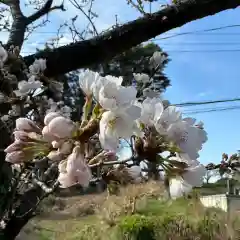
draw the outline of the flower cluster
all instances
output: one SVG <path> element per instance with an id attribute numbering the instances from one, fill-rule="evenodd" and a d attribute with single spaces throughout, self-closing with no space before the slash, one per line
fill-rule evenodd
<path id="1" fill-rule="evenodd" d="M 137 89 L 133 86 L 122 86 L 123 77 L 105 76 L 87 69 L 79 75 L 79 84 L 86 96 L 81 122 L 73 122 L 70 118 L 71 110 L 61 102 L 55 102 L 50 99 L 45 99 L 49 107 L 45 112 L 44 125 L 39 126 L 32 120 L 25 118 L 20 118 L 16 120 L 15 142 L 4 151 L 7 153 L 6 160 L 14 164 L 21 163 L 45 156 L 51 161 L 58 164 L 59 175 L 58 180 L 63 188 L 69 187 L 75 184 L 79 184 L 86 188 L 92 178 L 92 169 L 96 166 L 112 165 L 116 169 L 121 169 L 116 166 L 117 163 L 123 164 L 130 177 L 136 182 L 140 181 L 142 174 L 140 163 L 144 161 L 155 164 L 158 171 L 164 171 L 169 182 L 170 194 L 174 198 L 189 192 L 195 186 L 201 186 L 206 169 L 197 160 L 199 151 L 207 140 L 207 135 L 201 122 L 197 123 L 195 119 L 189 118 L 184 118 L 179 110 L 167 101 L 162 99 L 148 89 L 145 89 L 145 99 L 140 101 L 137 96 Z M 35 61 L 33 65 L 29 67 L 28 81 L 20 81 L 14 95 L 25 97 L 27 102 L 29 92 L 42 87 L 46 65 L 46 60 L 40 59 Z M 132 145 L 133 157 L 122 162 L 110 161 L 115 156 L 121 144 L 120 139 L 133 139 Z M 150 60 L 150 64 L 154 70 L 162 65 L 165 57 L 156 52 Z M 142 85 L 152 81 L 151 77 L 144 73 L 134 73 L 133 75 L 138 84 Z M 97 134 L 102 150 L 95 153 L 92 141 Z M 62 88 L 48 79 L 49 88 L 54 87 L 61 92 Z M 127 165 L 128 161 L 133 161 L 133 165 Z M 3 55 L 1 62 L 5 61 Z M 91 150 L 88 149 L 91 144 Z"/>
<path id="2" fill-rule="evenodd" d="M 44 140 L 41 136 L 41 129 L 32 121 L 26 118 L 18 118 L 16 121 L 16 129 L 13 133 L 15 139 L 14 143 L 13 143 L 5 149 L 6 154 L 7 153 L 6 157 L 6 161 L 16 164 L 21 163 L 25 161 L 30 161 L 36 157 L 41 155 L 43 156 L 47 153 L 49 148 L 49 144 L 46 142 Z"/>
<path id="3" fill-rule="evenodd" d="M 116 151 L 119 146 L 119 139 L 123 138 L 128 139 L 133 135 L 138 137 L 144 145 L 149 145 L 149 141 L 148 130 L 155 130 L 159 136 L 163 138 L 165 142 L 173 143 L 178 149 L 178 157 L 174 161 L 187 163 L 186 167 L 182 171 L 181 177 L 170 178 L 170 191 L 172 196 L 180 195 L 178 191 L 185 192 L 190 190 L 192 186 L 197 186 L 201 185 L 205 170 L 204 166 L 197 161 L 198 153 L 202 148 L 203 143 L 207 142 L 207 133 L 204 131 L 202 123 L 196 123 L 196 119 L 188 118 L 183 118 L 181 112 L 175 107 L 170 105 L 166 106 L 160 98 L 146 98 L 141 104 L 136 98 L 137 91 L 133 86 L 125 87 L 121 86 L 122 78 L 102 77 L 96 73 L 86 71 L 80 81 L 83 90 L 89 98 L 91 95 L 98 103 L 102 110 L 101 119 L 99 123 L 99 138 L 102 148 L 106 150 Z M 173 162 L 172 156 L 168 162 Z M 142 77 L 147 80 L 146 74 Z M 138 74 L 139 79 L 141 74 Z M 156 153 L 162 153 L 160 151 Z"/>
<path id="4" fill-rule="evenodd" d="M 6 85 L 10 85 L 6 92 L 0 92 L 0 103 L 11 103 L 11 108 L 8 112 L 1 116 L 1 121 L 8 121 L 10 118 L 19 117 L 26 114 L 26 111 L 22 111 L 26 108 L 28 113 L 34 105 L 35 110 L 42 112 L 42 106 L 45 105 L 47 109 L 43 110 L 48 112 L 57 110 L 64 115 L 69 117 L 71 113 L 71 108 L 64 106 L 59 107 L 59 105 L 65 105 L 63 104 L 59 104 L 63 101 L 56 102 L 51 99 L 43 94 L 47 87 L 53 93 L 56 98 L 61 99 L 63 91 L 63 84 L 55 81 L 44 76 L 44 72 L 46 69 L 46 59 L 39 59 L 35 60 L 33 64 L 27 69 L 24 65 L 19 64 L 20 60 L 17 49 L 13 49 L 13 52 L 8 52 L 0 45 L 0 67 L 3 74 L 6 79 Z M 15 75 L 10 73 L 9 68 L 17 69 L 17 70 L 22 72 L 18 80 Z M 12 64 L 11 68 L 7 65 Z M 24 66 L 24 69 L 21 67 Z"/>

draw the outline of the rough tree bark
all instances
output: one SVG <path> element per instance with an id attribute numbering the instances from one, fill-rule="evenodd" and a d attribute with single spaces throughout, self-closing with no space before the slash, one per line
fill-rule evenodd
<path id="1" fill-rule="evenodd" d="M 6 227 L 0 236 L 1 240 L 13 240 L 17 237 L 21 230 L 28 222 L 33 216 L 34 218 L 34 212 L 36 204 L 39 200 L 39 196 L 43 196 L 44 192 L 40 187 L 35 187 L 30 189 L 23 195 L 23 197 L 19 200 L 21 200 L 21 204 L 20 205 L 17 209 L 15 214 L 14 215 L 8 223 Z"/>
<path id="2" fill-rule="evenodd" d="M 50 51 L 44 51 L 24 57 L 26 64 L 30 66 L 36 58 L 47 58 L 47 65 L 46 76 L 54 76 L 68 72 L 80 68 L 88 67 L 94 64 L 101 63 L 110 59 L 128 49 L 174 28 L 179 27 L 187 23 L 228 9 L 232 9 L 238 7 L 240 4 L 240 0 L 187 0 L 185 1 L 179 1 L 179 3 L 175 5 L 171 5 L 151 15 L 135 20 L 99 36 L 91 39 L 70 44 L 70 45 L 60 47 Z"/>
<path id="3" fill-rule="evenodd" d="M 2 0 L 1 2 L 9 6 L 11 11 L 11 16 L 12 14 L 13 21 L 12 25 L 11 30 L 7 44 L 7 49 L 13 43 L 17 45 L 15 46 L 22 46 L 22 44 L 24 40 L 24 34 L 26 30 L 27 24 L 27 19 L 23 14 L 20 8 L 20 1 L 18 0 Z"/>

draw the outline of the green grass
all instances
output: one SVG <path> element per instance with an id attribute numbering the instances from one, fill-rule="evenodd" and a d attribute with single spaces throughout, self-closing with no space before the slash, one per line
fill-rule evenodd
<path id="1" fill-rule="evenodd" d="M 167 202 L 150 199 L 145 206 L 139 209 L 132 215 L 124 215 L 122 214 L 115 219 L 115 223 L 112 227 L 98 215 L 89 216 L 87 217 L 55 221 L 51 220 L 42 220 L 38 219 L 32 222 L 32 226 L 37 226 L 32 229 L 37 237 L 33 239 L 48 240 L 82 240 L 156 240 L 179 239 L 186 240 L 215 240 L 238 239 L 239 235 L 237 229 L 233 230 L 232 226 L 225 227 L 228 221 L 224 213 L 216 209 L 204 210 L 197 202 L 192 202 L 182 199 L 172 202 Z M 228 238 L 232 236 L 235 238 Z"/>
<path id="2" fill-rule="evenodd" d="M 157 200 L 156 194 L 147 194 L 140 199 L 135 197 L 140 195 L 138 190 L 134 188 L 124 191 L 122 195 L 118 197 L 113 196 L 107 199 L 104 195 L 101 200 L 97 200 L 98 204 L 96 204 L 94 214 L 84 216 L 73 214 L 63 218 L 44 217 L 34 219 L 28 226 L 29 239 L 24 238 L 24 240 L 114 240 L 234 240 L 240 239 L 240 223 L 237 217 L 233 222 L 227 215 L 219 209 L 205 209 L 195 197 L 190 200 L 182 198 L 175 201 Z M 84 200 L 81 196 L 74 204 L 74 212 L 78 209 L 81 204 L 87 207 L 87 203 L 97 198 L 99 195 L 92 195 Z M 73 206 L 72 200 L 68 199 L 69 205 Z M 136 201 L 133 209 L 132 207 L 133 198 Z M 140 191 L 146 191 L 143 186 Z M 58 205 L 60 204 L 55 201 L 51 201 Z M 61 203 L 61 207 L 65 204 Z"/>

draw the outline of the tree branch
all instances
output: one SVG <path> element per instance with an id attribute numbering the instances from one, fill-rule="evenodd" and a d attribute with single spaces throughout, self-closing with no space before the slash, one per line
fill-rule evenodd
<path id="1" fill-rule="evenodd" d="M 118 54 L 128 49 L 174 28 L 179 27 L 187 23 L 228 9 L 232 9 L 238 7 L 240 4 L 240 0 L 187 0 L 176 5 L 167 6 L 167 7 L 151 15 L 143 17 L 116 28 L 92 39 L 78 42 L 57 48 L 51 51 L 42 51 L 35 54 L 24 57 L 24 59 L 27 65 L 31 65 L 36 58 L 47 58 L 47 69 L 45 74 L 48 76 L 54 76 L 81 68 L 88 67 L 94 64 L 98 64 L 111 59 Z"/>
<path id="2" fill-rule="evenodd" d="M 23 17 L 23 14 L 20 8 L 20 1 L 18 0 L 1 0 L 0 2 L 1 2 L 6 5 L 10 7 L 11 13 L 14 19 L 15 16 Z"/>
<path id="3" fill-rule="evenodd" d="M 97 163 L 95 163 L 88 166 L 91 168 L 92 168 L 100 166 L 108 166 L 118 164 L 124 164 L 130 161 L 132 161 L 132 157 L 127 159 L 126 159 L 119 161 L 120 160 L 112 161 L 104 162 L 100 161 Z"/>
<path id="4" fill-rule="evenodd" d="M 59 185 L 58 181 L 54 181 L 51 185 L 52 186 L 48 186 L 43 182 L 35 178 L 34 173 L 33 176 L 33 180 L 34 186 L 29 189 L 21 196 L 19 200 L 19 204 L 16 208 L 14 212 L 14 213 L 10 219 L 6 224 L 6 228 L 3 230 L 2 235 L 3 239 L 10 240 L 14 240 L 21 230 L 34 215 L 37 207 L 43 199 L 52 193 L 57 189 Z M 45 180 L 47 181 L 51 179 L 55 179 L 56 176 L 54 176 L 55 169 L 50 169 L 53 171 L 48 171 L 48 175 L 49 179 Z"/>
<path id="5" fill-rule="evenodd" d="M 63 3 L 61 5 L 55 6 L 52 7 L 53 0 L 47 0 L 43 7 L 39 10 L 33 14 L 31 16 L 27 17 L 27 25 L 31 24 L 32 23 L 40 18 L 45 15 L 54 10 L 58 10 L 59 9 L 63 11 L 65 11 L 65 9 Z"/>
<path id="6" fill-rule="evenodd" d="M 11 45 L 16 46 L 17 46 L 21 49 L 22 45 L 24 41 L 24 36 L 28 25 L 29 25 L 43 16 L 54 10 L 59 9 L 63 11 L 65 11 L 63 4 L 56 6 L 51 7 L 53 0 L 47 0 L 43 7 L 35 13 L 32 15 L 28 17 L 24 16 L 20 8 L 20 1 L 18 0 L 0 0 L 0 2 L 1 2 L 9 6 L 10 6 L 13 19 L 13 23 L 11 27 L 10 35 L 7 43 L 5 47 L 8 49 Z"/>
<path id="7" fill-rule="evenodd" d="M 20 232 L 21 230 L 28 222 L 34 215 L 35 208 L 46 194 L 43 189 L 39 186 L 38 186 L 31 188 L 27 191 L 24 194 L 20 199 L 20 204 L 13 216 L 7 224 L 6 228 L 3 231 L 2 236 L 3 234 L 3 239 L 10 240 L 14 240 Z"/>
<path id="8" fill-rule="evenodd" d="M 20 1 L 18 0 L 1 0 L 2 3 L 5 4 L 10 7 L 11 12 L 13 20 L 13 22 L 11 28 L 10 35 L 6 45 L 6 48 L 8 48 L 12 45 L 21 47 L 23 43 L 24 39 L 24 35 L 26 30 L 26 18 L 23 14 L 20 8 Z"/>

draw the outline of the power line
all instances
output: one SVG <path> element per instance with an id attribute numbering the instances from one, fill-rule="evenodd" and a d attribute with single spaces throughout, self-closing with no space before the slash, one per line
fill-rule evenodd
<path id="1" fill-rule="evenodd" d="M 205 101 L 188 102 L 179 103 L 175 104 L 172 104 L 172 105 L 180 107 L 189 106 L 205 105 L 211 104 L 222 103 L 231 102 L 240 101 L 240 98 L 233 98 L 231 99 L 223 99 L 219 100 Z"/>
<path id="2" fill-rule="evenodd" d="M 231 28 L 240 27 L 240 25 L 239 24 L 235 24 L 233 25 L 228 25 L 214 28 L 210 28 L 201 30 L 191 31 L 179 33 L 170 35 L 171 36 L 161 37 L 163 38 L 158 38 L 158 40 L 162 40 L 171 38 L 179 36 L 186 35 L 206 33 L 214 31 L 218 31 L 224 29 Z"/>
<path id="3" fill-rule="evenodd" d="M 225 53 L 229 52 L 233 53 L 240 52 L 240 49 L 218 49 L 210 50 L 206 49 L 200 50 L 194 50 L 196 49 L 192 50 L 167 50 L 167 49 L 164 51 L 171 53 Z"/>
<path id="4" fill-rule="evenodd" d="M 175 45 L 200 45 L 198 46 L 205 45 L 240 45 L 240 42 L 176 42 L 172 43 L 160 43 L 161 47 L 163 45 L 170 45 L 168 46 Z"/>
<path id="5" fill-rule="evenodd" d="M 182 110 L 187 113 L 188 112 L 196 112 L 207 111 L 211 110 L 209 111 L 216 110 L 221 110 L 227 108 L 227 109 L 231 108 L 230 109 L 238 107 L 240 107 L 240 105 L 229 105 L 231 106 L 227 106 L 223 107 L 224 106 L 218 107 L 220 106 L 216 107 L 218 106 L 211 107 L 205 108 L 207 107 L 192 109 L 188 109 Z"/>
<path id="6" fill-rule="evenodd" d="M 168 40 L 166 39 L 177 37 L 183 35 L 191 35 L 206 36 L 213 36 L 217 35 L 216 36 L 220 35 L 227 36 L 233 36 L 240 35 L 240 32 L 224 32 L 220 33 L 210 32 L 206 32 L 200 33 L 201 32 L 197 33 L 181 34 L 169 35 L 171 36 L 166 35 L 166 37 L 159 38 L 157 37 L 151 40 Z"/>
<path id="7" fill-rule="evenodd" d="M 203 113 L 219 112 L 224 111 L 240 110 L 240 106 L 230 106 L 232 107 L 220 108 L 215 108 L 207 110 L 202 109 L 204 110 L 192 111 L 183 111 L 184 116 L 185 115 L 189 115 L 189 114 L 191 115 Z"/>
<path id="8" fill-rule="evenodd" d="M 217 107 L 215 107 L 196 109 L 186 109 L 181 112 L 185 115 L 191 115 L 204 113 L 208 113 L 225 111 L 240 110 L 240 105 L 236 105 L 238 106 Z M 211 101 L 193 102 L 188 102 L 176 104 L 172 104 L 173 106 L 182 107 L 188 107 L 211 104 L 224 103 L 231 102 L 240 101 L 240 98 L 232 98 L 234 99 L 217 100 Z"/>
<path id="9" fill-rule="evenodd" d="M 220 109 L 220 110 L 224 108 L 230 108 L 238 106 L 239 105 L 232 105 L 230 106 L 224 106 L 224 107 L 222 106 L 218 107 L 220 106 L 216 107 L 218 106 L 209 107 L 205 107 L 193 109 L 187 109 L 186 110 L 184 106 L 183 108 L 184 110 L 182 111 L 189 112 L 202 111 L 206 111 L 214 109 Z"/>

